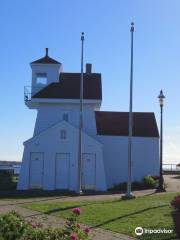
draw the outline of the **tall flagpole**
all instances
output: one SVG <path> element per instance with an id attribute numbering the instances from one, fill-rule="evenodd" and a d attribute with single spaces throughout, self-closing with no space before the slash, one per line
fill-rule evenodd
<path id="1" fill-rule="evenodd" d="M 133 105 L 133 38 L 134 28 L 134 24 L 132 21 L 130 30 L 131 34 L 131 57 L 130 74 L 130 96 L 129 113 L 129 129 L 128 146 L 128 175 L 127 190 L 126 197 L 130 198 L 131 197 L 132 197 L 131 189 L 132 173 L 132 139 L 133 121 L 133 111 L 132 113 Z"/>
<path id="2" fill-rule="evenodd" d="M 83 65 L 84 43 L 84 32 L 82 32 L 81 37 L 81 70 L 80 87 L 80 109 L 79 126 L 79 148 L 78 165 L 78 176 L 79 180 L 78 193 L 81 194 L 82 192 L 82 161 L 83 153 L 82 155 L 83 143 Z"/>

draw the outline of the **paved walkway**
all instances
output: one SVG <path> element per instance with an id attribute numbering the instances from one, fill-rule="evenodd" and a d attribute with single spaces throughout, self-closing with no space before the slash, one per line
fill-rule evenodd
<path id="1" fill-rule="evenodd" d="M 7 199 L 0 199 L 0 206 L 4 205 L 3 204 L 7 205 L 9 202 L 10 206 L 12 204 L 24 204 L 29 203 L 49 201 L 53 202 L 64 201 L 84 201 L 86 200 L 91 201 L 108 200 L 115 199 L 119 199 L 125 194 L 120 193 L 112 194 L 107 193 L 109 194 L 86 195 L 78 196 L 77 195 L 71 196 L 65 196 L 59 195 L 47 197 L 32 197 L 24 198 L 23 200 L 23 197 L 18 199 L 19 198 L 12 198 L 12 199 L 7 197 Z M 151 190 L 134 191 L 133 193 L 135 196 L 139 196 L 150 195 L 155 193 L 155 190 L 153 189 L 149 189 Z"/>
<path id="2" fill-rule="evenodd" d="M 180 192 L 180 175 L 164 175 L 164 180 L 167 185 L 166 190 L 166 191 L 171 192 Z"/>

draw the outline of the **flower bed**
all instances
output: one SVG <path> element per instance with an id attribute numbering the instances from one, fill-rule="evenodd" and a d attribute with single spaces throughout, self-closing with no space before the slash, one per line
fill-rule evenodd
<path id="1" fill-rule="evenodd" d="M 46 228 L 44 229 L 42 224 L 40 223 L 26 222 L 20 215 L 15 212 L 11 212 L 0 217 L 0 239 L 7 240 L 42 240 L 89 240 L 91 239 L 89 235 L 91 229 L 87 228 L 82 228 L 77 222 L 78 217 L 82 211 L 78 208 L 74 208 L 71 215 L 68 219 L 65 228 L 59 229 L 61 228 Z"/>

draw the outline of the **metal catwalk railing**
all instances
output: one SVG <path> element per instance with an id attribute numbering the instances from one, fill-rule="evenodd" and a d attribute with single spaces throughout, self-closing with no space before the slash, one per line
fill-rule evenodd
<path id="1" fill-rule="evenodd" d="M 26 102 L 27 101 L 31 101 L 32 97 L 44 87 L 44 85 L 42 86 L 43 85 L 35 87 L 29 86 L 24 86 L 24 101 Z"/>
<path id="2" fill-rule="evenodd" d="M 172 172 L 180 172 L 180 166 L 177 165 L 179 164 L 163 164 L 163 171 Z"/>

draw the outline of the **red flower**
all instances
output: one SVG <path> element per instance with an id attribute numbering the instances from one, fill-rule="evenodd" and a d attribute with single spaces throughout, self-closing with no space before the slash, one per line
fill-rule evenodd
<path id="1" fill-rule="evenodd" d="M 34 228 L 36 228 L 37 227 L 36 223 L 33 223 L 30 225 Z"/>
<path id="2" fill-rule="evenodd" d="M 90 230 L 87 226 L 87 229 L 86 227 L 84 231 L 88 234 L 90 231 Z"/>
<path id="3" fill-rule="evenodd" d="M 80 208 L 74 208 L 73 211 L 74 214 L 79 215 L 80 215 L 81 211 Z"/>
<path id="4" fill-rule="evenodd" d="M 77 228 L 80 228 L 80 224 L 77 224 Z"/>
<path id="5" fill-rule="evenodd" d="M 76 233 L 72 233 L 71 236 L 71 240 L 77 240 L 78 238 L 77 239 L 77 234 Z"/>

